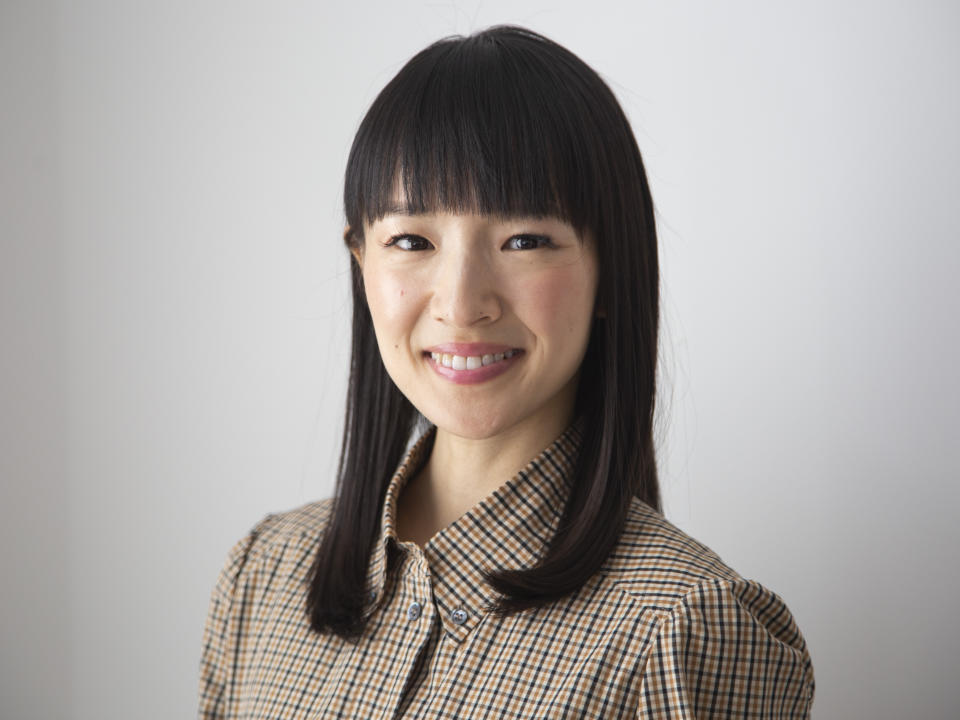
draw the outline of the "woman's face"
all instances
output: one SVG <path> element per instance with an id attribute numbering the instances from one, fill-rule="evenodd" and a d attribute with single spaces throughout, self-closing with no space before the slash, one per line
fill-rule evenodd
<path id="1" fill-rule="evenodd" d="M 366 296 L 384 366 L 400 390 L 424 416 L 443 430 L 469 439 L 489 438 L 526 423 L 567 423 L 572 415 L 580 365 L 587 346 L 594 310 L 598 274 L 593 238 L 580 239 L 571 225 L 553 218 L 498 218 L 483 215 L 442 213 L 418 215 L 392 214 L 364 228 L 364 245 L 354 253 L 361 264 Z"/>

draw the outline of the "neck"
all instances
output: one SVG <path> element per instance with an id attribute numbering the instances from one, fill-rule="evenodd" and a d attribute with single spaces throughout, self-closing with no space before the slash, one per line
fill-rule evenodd
<path id="1" fill-rule="evenodd" d="M 438 427 L 430 457 L 417 476 L 410 481 L 401 494 L 398 510 L 397 533 L 401 540 L 410 540 L 422 546 L 434 534 L 453 522 L 511 478 L 564 431 L 573 418 L 572 397 L 563 408 L 552 407 L 531 416 L 493 436 L 479 439 L 457 436 Z"/>

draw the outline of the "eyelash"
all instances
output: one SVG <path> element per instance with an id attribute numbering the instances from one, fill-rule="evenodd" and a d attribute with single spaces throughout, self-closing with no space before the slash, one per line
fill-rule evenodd
<path id="1" fill-rule="evenodd" d="M 552 247 L 552 242 L 550 238 L 545 236 L 527 233 L 521 233 L 510 237 L 506 243 L 516 240 L 535 240 L 541 243 L 537 248 L 524 248 L 526 249 L 513 248 L 517 250 L 527 250 L 538 249 L 542 247 Z M 425 243 L 430 243 L 426 239 L 420 236 L 406 233 L 402 233 L 390 237 L 383 245 L 385 247 L 391 247 L 396 245 L 400 240 L 422 241 Z M 413 249 L 399 248 L 406 251 L 416 251 Z M 420 246 L 419 250 L 428 249 Z"/>

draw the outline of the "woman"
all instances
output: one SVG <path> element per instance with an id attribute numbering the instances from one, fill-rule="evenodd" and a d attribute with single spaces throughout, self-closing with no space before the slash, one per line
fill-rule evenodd
<path id="1" fill-rule="evenodd" d="M 641 157 L 623 112 L 605 83 L 575 55 L 538 34 L 516 27 L 498 27 L 464 38 L 443 39 L 414 56 L 377 97 L 358 130 L 349 158 L 345 182 L 346 243 L 352 255 L 354 305 L 352 358 L 345 428 L 335 497 L 267 517 L 234 547 L 214 589 L 204 640 L 200 716 L 210 718 L 376 718 L 385 717 L 649 718 L 808 717 L 815 683 L 807 647 L 785 604 L 766 588 L 740 577 L 708 549 L 678 530 L 660 515 L 652 430 L 658 329 L 658 260 L 653 208 Z"/>

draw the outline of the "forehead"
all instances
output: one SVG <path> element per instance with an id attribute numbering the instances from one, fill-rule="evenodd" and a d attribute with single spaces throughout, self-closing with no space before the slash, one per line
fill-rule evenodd
<path id="1" fill-rule="evenodd" d="M 461 167 L 447 167 L 443 169 L 399 162 L 390 175 L 365 183 L 359 188 L 364 224 L 373 224 L 386 216 L 416 216 L 432 214 L 474 214 L 504 220 L 519 218 L 551 218 L 567 221 L 571 218 L 569 210 L 561 201 L 557 188 L 550 183 L 520 185 L 507 181 L 508 168 L 486 167 L 482 172 Z"/>

